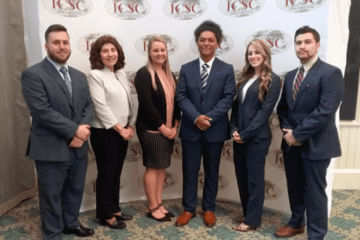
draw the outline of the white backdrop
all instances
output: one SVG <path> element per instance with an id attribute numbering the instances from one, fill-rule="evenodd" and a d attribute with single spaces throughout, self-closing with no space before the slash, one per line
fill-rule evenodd
<path id="1" fill-rule="evenodd" d="M 135 72 L 146 63 L 146 42 L 154 35 L 161 35 L 167 39 L 170 63 L 173 70 L 177 76 L 181 65 L 198 57 L 193 31 L 200 23 L 209 19 L 215 21 L 222 27 L 225 38 L 217 52 L 219 58 L 234 65 L 237 79 L 244 64 L 244 55 L 247 42 L 256 37 L 266 39 L 271 47 L 273 55 L 273 71 L 283 77 L 285 73 L 299 65 L 294 51 L 293 38 L 296 29 L 304 25 L 309 25 L 318 30 L 321 36 L 320 58 L 326 60 L 328 40 L 328 24 L 330 8 L 330 0 L 212 0 L 201 0 L 30 0 L 24 2 L 26 40 L 30 65 L 40 61 L 46 54 L 44 47 L 45 42 L 43 34 L 49 25 L 57 23 L 67 26 L 73 51 L 68 64 L 88 74 L 90 70 L 89 55 L 89 47 L 96 38 L 104 34 L 109 34 L 117 38 L 124 50 L 126 63 L 125 70 L 132 85 Z M 280 147 L 282 134 L 279 128 L 276 114 L 272 115 L 270 122 L 273 130 L 273 137 L 266 163 L 266 194 L 265 207 L 284 212 L 290 212 L 286 188 L 286 182 Z M 121 201 L 128 201 L 146 199 L 142 184 L 143 168 L 141 158 L 141 148 L 137 139 L 132 139 L 130 144 L 121 179 Z M 224 147 L 220 169 L 220 175 L 218 199 L 223 199 L 240 202 L 234 171 L 232 155 L 232 141 L 227 141 Z M 167 177 L 164 198 L 178 198 L 182 195 L 181 143 L 178 138 L 175 144 L 171 167 L 167 169 Z M 82 211 L 95 207 L 95 183 L 97 171 L 93 153 L 90 154 Z M 199 176 L 199 197 L 202 193 L 203 171 Z M 136 93 L 133 86 L 133 98 L 136 103 Z"/>

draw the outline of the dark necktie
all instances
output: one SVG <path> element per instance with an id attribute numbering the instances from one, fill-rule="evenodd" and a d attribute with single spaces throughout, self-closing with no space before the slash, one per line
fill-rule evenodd
<path id="1" fill-rule="evenodd" d="M 304 68 L 302 65 L 299 71 L 297 76 L 296 77 L 295 82 L 293 88 L 293 100 L 295 101 L 297 94 L 300 88 L 300 86 L 303 80 L 304 72 Z"/>
<path id="2" fill-rule="evenodd" d="M 65 67 L 61 67 L 60 70 L 60 71 L 63 75 L 64 77 L 64 81 L 71 97 L 72 97 L 72 89 L 71 82 L 69 78 L 67 73 L 67 69 Z"/>
<path id="3" fill-rule="evenodd" d="M 202 66 L 201 78 L 202 86 L 202 90 L 203 92 L 207 84 L 207 80 L 209 75 L 207 69 L 209 66 L 209 64 L 208 66 L 205 62 Z"/>

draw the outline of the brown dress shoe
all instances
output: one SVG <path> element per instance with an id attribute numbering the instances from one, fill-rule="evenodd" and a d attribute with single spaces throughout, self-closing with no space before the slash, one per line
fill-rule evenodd
<path id="1" fill-rule="evenodd" d="M 276 236 L 280 238 L 286 238 L 291 237 L 295 235 L 304 233 L 305 231 L 305 227 L 294 228 L 290 226 L 284 226 L 286 227 L 279 228 L 275 233 Z"/>
<path id="2" fill-rule="evenodd" d="M 210 228 L 214 226 L 216 223 L 216 218 L 214 212 L 210 211 L 205 211 L 204 214 L 204 222 L 206 226 Z"/>
<path id="3" fill-rule="evenodd" d="M 196 213 L 193 214 L 189 212 L 185 211 L 177 218 L 177 219 L 175 223 L 176 228 L 177 227 L 180 227 L 188 224 L 189 221 L 196 216 Z"/>

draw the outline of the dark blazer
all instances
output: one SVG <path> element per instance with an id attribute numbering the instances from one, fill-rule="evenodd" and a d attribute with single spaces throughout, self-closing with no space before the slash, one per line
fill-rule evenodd
<path id="1" fill-rule="evenodd" d="M 298 69 L 295 69 L 288 73 L 285 77 L 282 95 L 277 110 L 281 128 L 293 129 L 293 135 L 298 142 L 302 144 L 300 145 L 302 157 L 313 160 L 320 159 L 329 159 L 335 157 L 340 156 L 341 152 L 338 133 L 335 123 L 335 114 L 341 102 L 344 95 L 344 82 L 340 69 L 324 62 L 319 58 L 309 71 L 301 85 L 295 101 L 295 103 L 292 98 L 292 94 L 293 82 Z M 283 140 L 282 149 L 285 152 L 289 152 L 290 148 Z"/>
<path id="2" fill-rule="evenodd" d="M 176 98 L 181 111 L 183 112 L 180 132 L 180 138 L 187 141 L 193 142 L 198 140 L 203 132 L 205 137 L 208 142 L 222 142 L 230 138 L 229 129 L 229 122 L 228 111 L 230 110 L 236 91 L 233 66 L 215 58 L 208 78 L 206 87 L 204 93 L 202 90 L 202 85 L 201 81 L 199 59 L 190 62 L 182 66 L 180 72 L 179 81 L 177 87 Z M 194 122 L 202 114 L 212 118 L 211 127 L 204 132 L 197 128 Z"/>
<path id="3" fill-rule="evenodd" d="M 245 142 L 260 138 L 271 138 L 272 135 L 269 123 L 269 119 L 279 98 L 281 86 L 280 78 L 274 73 L 271 74 L 272 81 L 269 87 L 269 93 L 264 97 L 264 101 L 262 102 L 258 99 L 259 85 L 258 79 L 250 85 L 245 96 L 244 102 L 242 102 L 242 91 L 245 83 L 239 87 L 236 98 L 233 103 L 230 125 L 230 134 L 232 135 L 234 131 L 237 131 L 240 135 L 241 140 Z"/>
<path id="4" fill-rule="evenodd" d="M 72 84 L 72 88 L 75 93 L 72 99 L 67 89 L 64 81 L 59 73 L 53 65 L 45 58 L 43 61 L 23 71 L 21 78 L 23 95 L 32 116 L 32 123 L 27 154 L 31 159 L 49 161 L 66 161 L 70 159 L 70 151 L 69 144 L 76 132 L 79 125 L 84 124 L 89 124 L 93 111 L 93 104 L 90 95 L 87 80 L 84 74 L 73 68 L 69 67 L 69 72 Z M 88 148 L 88 143 L 86 142 L 79 148 L 75 148 L 76 153 L 79 158 L 85 156 Z"/>
<path id="5" fill-rule="evenodd" d="M 135 86 L 137 91 L 139 103 L 138 114 L 136 124 L 136 128 L 139 130 L 157 130 L 161 125 L 166 123 L 166 100 L 164 90 L 157 74 L 155 72 L 155 80 L 157 87 L 157 91 L 154 90 L 152 86 L 151 77 L 150 73 L 144 65 L 136 74 L 135 79 Z M 180 110 L 174 98 L 173 125 L 174 126 L 175 119 L 180 119 Z M 172 76 L 176 79 L 174 75 Z"/>

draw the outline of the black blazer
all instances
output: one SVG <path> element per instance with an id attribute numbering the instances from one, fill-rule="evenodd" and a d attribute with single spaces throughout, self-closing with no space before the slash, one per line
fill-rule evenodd
<path id="1" fill-rule="evenodd" d="M 249 87 L 245 96 L 244 102 L 242 102 L 242 91 L 245 83 L 240 86 L 238 90 L 237 97 L 235 98 L 231 116 L 230 127 L 230 134 L 232 135 L 234 131 L 237 131 L 240 135 L 241 140 L 245 142 L 260 138 L 271 138 L 272 136 L 269 121 L 270 116 L 279 98 L 281 86 L 280 78 L 276 74 L 272 73 L 271 78 L 272 78 L 272 82 L 269 87 L 269 93 L 264 97 L 264 101 L 262 102 L 258 99 L 259 83 L 258 79 L 253 82 Z"/>
<path id="2" fill-rule="evenodd" d="M 157 90 L 155 91 L 152 86 L 150 73 L 145 66 L 137 71 L 135 78 L 135 86 L 137 91 L 139 104 L 136 126 L 137 130 L 157 130 L 161 125 L 166 123 L 166 100 L 164 90 L 157 74 L 155 72 L 155 81 L 157 86 Z M 174 97 L 174 106 L 172 126 L 174 126 L 175 119 L 180 119 L 180 111 Z M 173 75 L 174 79 L 175 79 L 174 73 Z"/>

